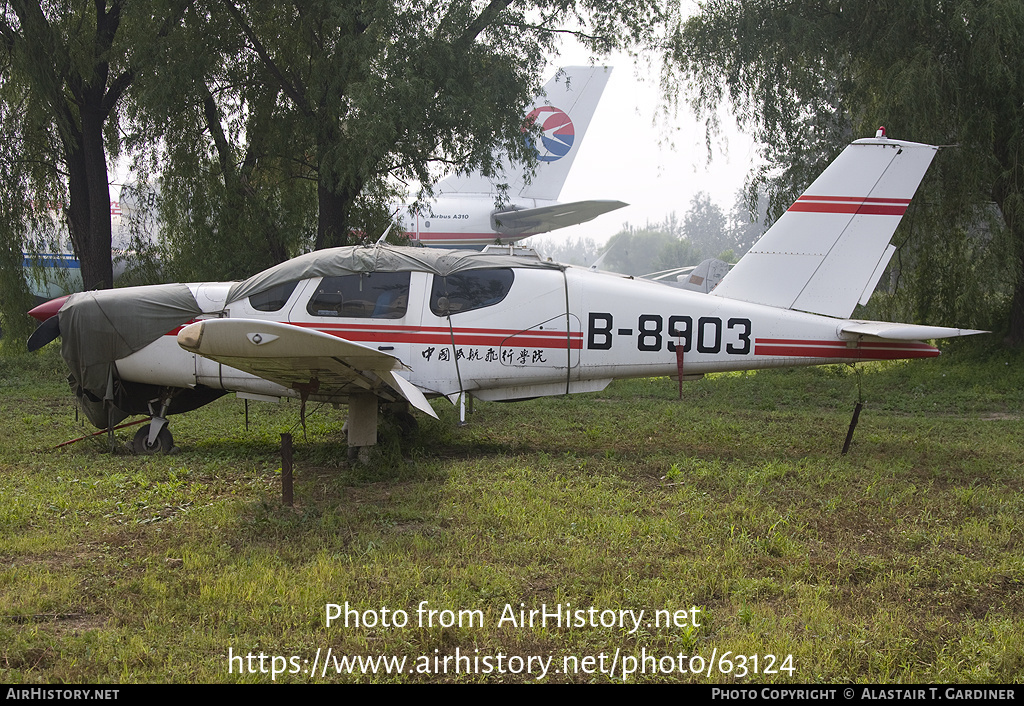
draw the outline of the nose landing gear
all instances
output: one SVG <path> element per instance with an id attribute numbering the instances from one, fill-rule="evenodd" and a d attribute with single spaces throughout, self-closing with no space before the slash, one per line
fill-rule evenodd
<path id="1" fill-rule="evenodd" d="M 168 427 L 167 412 L 171 402 L 171 395 L 169 394 L 163 397 L 151 400 L 148 405 L 151 417 L 150 423 L 140 428 L 133 438 L 132 446 L 134 451 L 137 455 L 149 455 L 159 453 L 171 453 L 174 448 L 173 437 Z"/>
<path id="2" fill-rule="evenodd" d="M 170 453 L 174 446 L 173 437 L 166 424 L 166 420 L 162 420 L 163 424 L 152 439 L 151 429 L 156 422 L 155 418 L 153 423 L 143 426 L 136 432 L 132 444 L 134 452 L 138 455 L 149 455 L 159 453 Z"/>

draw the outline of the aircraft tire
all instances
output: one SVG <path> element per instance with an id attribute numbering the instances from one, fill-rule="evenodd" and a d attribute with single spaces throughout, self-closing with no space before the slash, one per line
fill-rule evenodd
<path id="1" fill-rule="evenodd" d="M 138 455 L 150 455 L 158 453 L 169 453 L 174 446 L 172 434 L 166 425 L 160 430 L 154 443 L 150 446 L 149 439 L 150 424 L 147 424 L 140 428 L 135 434 L 132 445 L 134 452 Z"/>

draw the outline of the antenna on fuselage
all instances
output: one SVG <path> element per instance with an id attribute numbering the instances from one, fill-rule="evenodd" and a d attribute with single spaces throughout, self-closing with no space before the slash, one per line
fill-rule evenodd
<path id="1" fill-rule="evenodd" d="M 383 244 L 387 236 L 394 225 L 393 221 L 387 228 L 382 235 L 376 242 L 374 245 L 379 246 Z"/>
<path id="2" fill-rule="evenodd" d="M 387 236 L 396 223 L 395 216 L 399 213 L 400 209 L 396 209 L 391 215 L 391 222 L 387 228 L 377 241 L 376 240 L 375 246 L 379 246 L 383 244 Z"/>

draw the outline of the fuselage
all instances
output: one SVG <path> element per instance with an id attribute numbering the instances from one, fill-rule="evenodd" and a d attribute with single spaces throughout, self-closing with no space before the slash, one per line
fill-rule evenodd
<path id="1" fill-rule="evenodd" d="M 479 249 L 499 241 L 507 245 L 550 229 L 541 227 L 514 232 L 502 229 L 494 220 L 496 195 L 482 193 L 442 196 L 428 205 L 415 209 L 410 205 L 406 205 L 402 223 L 407 227 L 405 234 L 411 244 L 445 248 L 468 248 Z M 557 205 L 555 200 L 518 198 L 508 209 L 522 209 Z"/>
<path id="2" fill-rule="evenodd" d="M 692 375 L 734 370 L 936 356 L 939 350 L 922 342 L 870 340 L 838 331 L 844 320 L 732 300 L 650 282 L 582 269 L 523 269 L 514 266 L 474 270 L 446 277 L 427 272 L 380 272 L 303 279 L 225 305 L 230 283 L 189 285 L 206 316 L 273 321 L 319 331 L 395 356 L 407 367 L 406 378 L 428 395 L 454 395 L 464 390 L 482 399 L 501 400 L 600 390 L 615 378 Z M 203 386 L 251 395 L 296 396 L 296 391 L 180 349 L 174 331 L 115 364 L 122 380 L 177 387 Z"/>

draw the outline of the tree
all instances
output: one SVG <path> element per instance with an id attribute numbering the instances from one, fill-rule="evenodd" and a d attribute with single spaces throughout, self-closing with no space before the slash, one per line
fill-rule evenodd
<path id="1" fill-rule="evenodd" d="M 44 6 L 40 0 L 11 0 L 0 20 L 0 32 L 4 55 L 2 138 L 25 147 L 7 196 L 36 204 L 63 204 L 70 237 L 81 266 L 85 288 L 112 287 L 110 199 L 108 181 L 108 148 L 117 154 L 118 106 L 137 73 L 129 49 L 131 38 L 167 35 L 184 6 L 168 8 L 162 19 L 126 10 L 124 0 L 48 3 Z M 123 26 L 129 17 L 136 23 L 135 36 Z M 18 230 L 23 224 L 7 224 L 9 232 Z"/>
<path id="2" fill-rule="evenodd" d="M 247 51 L 244 37 L 232 30 L 231 18 L 217 2 L 199 2 L 187 9 L 180 30 L 157 47 L 153 61 L 167 69 L 138 77 L 134 84 L 128 114 L 132 132 L 128 142 L 135 155 L 135 171 L 152 187 L 159 214 L 159 245 L 148 259 L 159 259 L 162 277 L 189 281 L 241 278 L 296 255 L 311 243 L 316 221 L 315 173 L 307 158 L 310 144 L 300 125 L 281 109 L 288 102 L 255 55 Z"/>
<path id="3" fill-rule="evenodd" d="M 139 67 L 135 61 L 143 44 L 168 35 L 189 0 L 172 0 L 166 8 L 156 3 L 130 7 L 124 0 L 63 1 L 11 0 L 0 15 L 0 134 L 5 159 L 2 173 L 5 207 L 0 210 L 0 240 L 4 319 L 13 333 L 24 329 L 22 309 L 27 297 L 20 260 L 29 233 L 56 231 L 54 217 L 63 222 L 80 265 L 85 289 L 110 287 L 113 283 L 108 157 L 116 157 L 119 151 L 119 109 Z"/>
<path id="4" fill-rule="evenodd" d="M 668 62 L 689 91 L 691 102 L 714 130 L 714 109 L 728 100 L 741 124 L 763 142 L 769 163 L 777 172 L 760 175 L 772 185 L 776 211 L 855 135 L 870 135 L 882 123 L 892 136 L 954 147 L 941 150 L 896 240 L 904 266 L 917 265 L 915 300 L 916 314 L 952 316 L 961 326 L 982 323 L 978 302 L 1005 301 L 1000 318 L 1012 345 L 1024 344 L 1024 95 L 1024 65 L 1016 59 L 1024 49 L 1024 5 L 1014 0 L 912 0 L 896 4 L 872 0 L 710 0 L 675 32 Z M 934 249 L 940 248 L 954 259 L 936 268 Z M 982 227 L 996 213 L 998 233 Z M 980 262 L 1009 265 L 980 270 Z"/>
<path id="5" fill-rule="evenodd" d="M 611 238 L 603 250 L 607 254 L 602 265 L 602 269 L 629 275 L 638 276 L 675 268 L 698 264 L 704 257 L 700 249 L 682 236 L 681 229 L 675 214 L 671 214 L 663 223 L 648 224 L 643 228 L 635 228 L 626 224 L 624 229 Z"/>
<path id="6" fill-rule="evenodd" d="M 363 194 L 387 192 L 389 178 L 429 185 L 434 181 L 433 166 L 442 163 L 464 170 L 479 169 L 492 175 L 500 168 L 499 151 L 525 163 L 534 157 L 522 135 L 521 115 L 540 83 L 545 53 L 553 50 L 560 34 L 570 31 L 596 51 L 603 52 L 645 39 L 663 16 L 656 0 L 640 0 L 627 6 L 612 0 L 556 0 L 419 3 L 396 3 L 391 0 L 369 0 L 359 3 L 306 0 L 275 4 L 220 1 L 236 28 L 289 108 L 278 116 L 296 124 L 317 181 L 318 219 L 315 248 L 349 243 L 352 214 Z M 582 24 L 565 29 L 573 20 Z"/>
<path id="7" fill-rule="evenodd" d="M 736 250 L 739 244 L 733 241 L 734 232 L 729 226 L 725 215 L 721 208 L 711 200 L 708 194 L 702 191 L 692 197 L 689 208 L 684 215 L 682 230 L 683 236 L 701 251 L 707 257 L 715 257 L 727 250 Z"/>
<path id="8" fill-rule="evenodd" d="M 539 86 L 546 55 L 566 32 L 574 35 L 598 53 L 639 43 L 654 35 L 665 15 L 657 0 L 641 0 L 627 5 L 611 0 L 449 0 L 443 3 L 396 3 L 391 0 L 302 0 L 273 4 L 226 0 L 99 0 L 80 4 L 67 0 L 10 0 L 0 18 L 0 70 L 4 148 L 18 159 L 4 167 L 8 197 L 18 204 L 60 204 L 88 288 L 112 284 L 107 162 L 127 152 L 136 154 L 145 176 L 158 174 L 162 214 L 174 254 L 212 277 L 240 274 L 292 255 L 311 230 L 316 248 L 341 244 L 394 194 L 396 179 L 419 182 L 429 189 L 437 164 L 496 173 L 503 153 L 527 162 L 533 155 L 522 136 L 521 113 Z M 13 270 L 32 208 L 3 209 L 6 227 L 0 266 Z"/>
<path id="9" fill-rule="evenodd" d="M 589 267 L 597 260 L 602 247 L 591 237 L 568 238 L 557 236 L 552 238 L 533 237 L 520 242 L 519 245 L 535 249 L 542 257 L 557 262 L 584 267 Z"/>
<path id="10" fill-rule="evenodd" d="M 745 189 L 737 192 L 728 217 L 730 234 L 729 239 L 729 247 L 733 252 L 734 256 L 738 258 L 745 254 L 766 230 L 768 222 L 768 196 L 764 190 L 755 187 L 753 192 Z"/>

